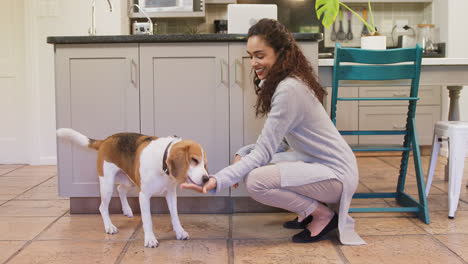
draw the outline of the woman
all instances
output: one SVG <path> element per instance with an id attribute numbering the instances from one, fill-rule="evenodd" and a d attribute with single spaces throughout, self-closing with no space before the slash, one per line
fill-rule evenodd
<path id="1" fill-rule="evenodd" d="M 286 222 L 284 226 L 288 228 L 306 228 L 294 236 L 292 241 L 300 243 L 310 243 L 320 240 L 324 235 L 338 227 L 342 244 L 366 244 L 354 231 L 354 221 L 348 214 L 350 203 L 358 184 L 358 174 L 357 163 L 353 152 L 334 126 L 322 105 L 325 92 L 313 75 L 313 69 L 299 48 L 290 32 L 276 20 L 262 19 L 250 28 L 248 34 L 247 51 L 251 58 L 250 62 L 255 74 L 254 80 L 257 97 L 256 108 L 256 115 L 268 115 L 257 143 L 240 149 L 237 153 L 234 163 L 211 177 L 203 188 L 192 184 L 183 184 L 182 188 L 192 189 L 205 193 L 211 190 L 219 191 L 237 183 L 245 177 L 246 187 L 251 197 L 262 203 L 297 213 L 298 217 L 292 221 Z M 323 203 L 340 203 L 338 215 Z M 277 153 L 277 150 L 283 150 L 289 146 L 292 151 Z"/>

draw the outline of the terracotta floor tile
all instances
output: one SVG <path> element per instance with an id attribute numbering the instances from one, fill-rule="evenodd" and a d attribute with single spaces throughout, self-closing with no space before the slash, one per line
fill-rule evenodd
<path id="1" fill-rule="evenodd" d="M 370 188 L 373 192 L 395 192 L 397 187 L 397 181 L 393 182 L 371 182 L 365 183 L 366 186 Z M 418 197 L 418 190 L 416 181 L 412 182 L 406 182 L 404 191 L 414 197 Z M 433 188 L 432 190 L 431 188 L 431 194 L 442 194 L 443 192 L 437 188 Z M 425 185 L 423 185 L 423 189 L 425 189 Z"/>
<path id="2" fill-rule="evenodd" d="M 427 235 L 408 235 L 406 236 L 379 236 L 363 237 L 368 245 L 356 246 L 340 246 L 344 255 L 351 264 L 373 264 L 377 263 L 388 264 L 403 264 L 412 263 L 417 264 L 422 263 L 426 264 L 431 263 L 437 264 L 444 263 L 456 264 L 457 263 L 464 263 L 458 257 L 445 247 Z"/>
<path id="3" fill-rule="evenodd" d="M 448 211 L 430 211 L 429 215 L 430 219 L 430 224 L 426 224 L 416 219 L 411 220 L 421 227 L 427 232 L 431 234 L 451 234 L 455 233 L 464 234 L 468 234 L 468 211 L 457 211 L 454 219 L 448 219 Z"/>
<path id="4" fill-rule="evenodd" d="M 2 252 L 0 255 L 0 263 L 2 263 L 5 261 L 18 250 L 28 241 L 0 241 L 0 252 Z"/>
<path id="5" fill-rule="evenodd" d="M 25 166 L 17 169 L 9 173 L 5 174 L 5 176 L 52 176 L 57 175 L 57 170 L 56 166 L 48 165 L 44 165 L 42 166 Z"/>
<path id="6" fill-rule="evenodd" d="M 227 240 L 185 240 L 181 241 L 177 240 L 159 240 L 159 246 L 156 248 L 144 248 L 144 240 L 134 240 L 131 243 L 123 258 L 121 263 L 131 264 L 136 263 L 214 263 L 212 264 L 228 263 Z"/>
<path id="7" fill-rule="evenodd" d="M 10 261 L 9 263 L 42 263 L 53 264 L 74 263 L 78 264 L 85 263 L 115 263 L 126 243 L 125 241 L 73 241 L 75 240 L 65 241 L 34 241 Z"/>
<path id="8" fill-rule="evenodd" d="M 353 199 L 351 204 L 351 208 L 386 208 L 391 207 L 386 201 L 385 203 L 385 199 L 379 198 L 377 199 Z M 398 217 L 411 217 L 414 215 L 410 213 L 390 212 L 375 212 L 365 213 L 359 212 L 361 213 L 351 213 L 350 215 L 354 218 L 375 218 Z"/>
<path id="9" fill-rule="evenodd" d="M 180 221 L 185 230 L 189 235 L 190 239 L 218 239 L 222 238 L 227 239 L 229 231 L 229 215 L 199 214 L 179 214 Z M 157 239 L 176 239 L 173 229 L 170 215 L 166 214 L 166 215 L 152 215 L 153 229 Z M 144 239 L 144 232 L 142 227 L 135 238 L 140 239 Z"/>
<path id="10" fill-rule="evenodd" d="M 467 262 L 468 262 L 468 234 L 450 234 L 448 235 L 436 235 L 435 237 L 451 250 L 455 252 L 457 254 Z"/>
<path id="11" fill-rule="evenodd" d="M 356 193 L 365 192 L 371 192 L 371 191 L 365 184 L 361 183 L 360 183 L 357 188 L 356 191 Z"/>
<path id="12" fill-rule="evenodd" d="M 12 199 L 33 187 L 47 180 L 51 176 L 34 176 L 16 177 L 12 177 L 2 176 L 0 179 L 0 200 L 8 200 Z"/>
<path id="13" fill-rule="evenodd" d="M 276 263 L 280 264 L 285 263 L 345 263 L 341 259 L 330 240 L 324 240 L 316 243 L 308 244 L 299 244 L 291 242 L 289 239 L 280 239 L 258 240 L 234 240 L 233 246 L 234 248 L 234 264 L 247 263 L 252 264 L 257 263 L 261 264 L 266 263 L 272 264 Z"/>
<path id="14" fill-rule="evenodd" d="M 60 197 L 58 194 L 58 182 L 57 177 L 54 177 L 37 186 L 17 197 L 14 199 L 25 200 L 56 200 L 60 199 L 67 200 L 70 198 L 64 197 Z"/>
<path id="15" fill-rule="evenodd" d="M 0 176 L 1 176 L 10 172 L 21 167 L 26 166 L 24 165 L 16 165 L 12 164 L 14 165 L 0 165 Z"/>
<path id="16" fill-rule="evenodd" d="M 69 210 L 69 200 L 48 200 L 44 201 L 40 200 L 33 201 L 27 200 L 12 200 L 0 206 L 0 215 L 5 216 L 60 216 Z"/>
<path id="17" fill-rule="evenodd" d="M 272 213 L 270 214 L 234 214 L 232 217 L 233 224 L 232 231 L 232 239 L 239 239 L 278 238 L 290 238 L 301 230 L 295 230 L 287 229 L 282 226 L 285 221 L 293 220 L 296 216 L 294 213 Z"/>
<path id="18" fill-rule="evenodd" d="M 118 233 L 112 235 L 105 232 L 103 221 L 100 215 L 73 215 L 69 217 L 62 217 L 36 239 L 40 240 L 68 239 L 79 240 L 106 240 L 125 239 L 129 239 L 141 222 L 140 216 L 134 216 L 133 218 L 129 218 L 123 215 L 115 215 L 111 214 L 111 219 L 113 223 L 118 229 Z"/>
<path id="19" fill-rule="evenodd" d="M 8 217 L 0 216 L 0 240 L 30 240 L 37 236 L 41 232 L 50 224 L 58 218 L 54 217 Z"/>
<path id="20" fill-rule="evenodd" d="M 434 182 L 432 183 L 431 188 L 431 193 L 434 186 L 446 193 L 448 192 L 448 181 L 440 180 L 436 182 Z M 464 194 L 468 194 L 468 189 L 466 186 L 466 185 L 468 181 L 464 180 L 462 181 L 462 185 L 460 188 L 460 195 Z"/>
<path id="21" fill-rule="evenodd" d="M 408 218 L 355 218 L 355 229 L 357 233 L 361 236 L 378 235 L 398 235 L 419 234 L 423 234 L 425 233 L 422 229 L 417 226 Z"/>

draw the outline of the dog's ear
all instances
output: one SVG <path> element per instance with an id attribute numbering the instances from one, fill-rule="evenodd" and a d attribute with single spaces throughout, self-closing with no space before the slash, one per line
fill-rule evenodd
<path id="1" fill-rule="evenodd" d="M 203 149 L 202 149 L 204 153 L 204 167 L 205 169 L 209 176 L 209 172 L 207 166 L 207 158 L 206 151 Z"/>
<path id="2" fill-rule="evenodd" d="M 167 162 L 169 169 L 171 175 L 175 178 L 176 182 L 181 183 L 185 182 L 187 175 L 187 171 L 189 167 L 189 154 L 188 150 L 189 146 L 180 146 L 174 145 L 171 150 L 171 154 L 168 158 Z"/>

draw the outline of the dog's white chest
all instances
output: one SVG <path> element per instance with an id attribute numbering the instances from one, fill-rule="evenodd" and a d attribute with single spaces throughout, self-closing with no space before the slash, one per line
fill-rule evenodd
<path id="1" fill-rule="evenodd" d="M 175 139 L 171 138 L 161 138 L 151 142 L 142 152 L 140 158 L 140 170 L 141 188 L 150 192 L 154 194 L 161 194 L 165 192 L 169 186 L 171 186 L 175 184 L 170 177 L 163 172 L 163 160 L 164 152 L 168 144 Z"/>

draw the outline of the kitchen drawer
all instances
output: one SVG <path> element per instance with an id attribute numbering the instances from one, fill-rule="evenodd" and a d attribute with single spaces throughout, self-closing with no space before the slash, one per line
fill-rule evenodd
<path id="1" fill-rule="evenodd" d="M 410 97 L 410 87 L 394 86 L 386 86 L 384 87 L 359 87 L 359 97 Z M 432 86 L 429 85 L 425 86 L 420 86 L 418 94 L 419 98 L 420 98 L 417 103 L 418 106 L 423 105 L 440 105 L 441 91 L 440 86 Z M 366 106 L 375 105 L 379 106 L 386 105 L 407 105 L 409 101 L 359 101 L 359 106 Z"/>
<path id="2" fill-rule="evenodd" d="M 358 130 L 358 101 L 337 101 L 336 122 L 336 126 L 338 130 Z M 358 97 L 358 87 L 347 87 L 339 89 L 339 96 L 346 97 Z M 324 106 L 330 117 L 331 105 L 331 100 L 332 90 L 331 86 L 326 88 L 327 94 L 324 100 Z M 358 136 L 343 136 L 348 144 L 358 144 Z"/>
<path id="3" fill-rule="evenodd" d="M 404 130 L 405 128 L 408 106 L 389 106 L 385 107 L 365 106 L 361 106 L 359 109 L 359 130 Z M 433 129 L 434 125 L 440 118 L 440 106 L 418 106 L 416 109 L 416 125 L 419 143 L 421 145 L 431 145 L 432 143 Z M 403 144 L 403 135 L 386 135 L 378 136 L 373 136 L 359 136 L 359 144 Z"/>

